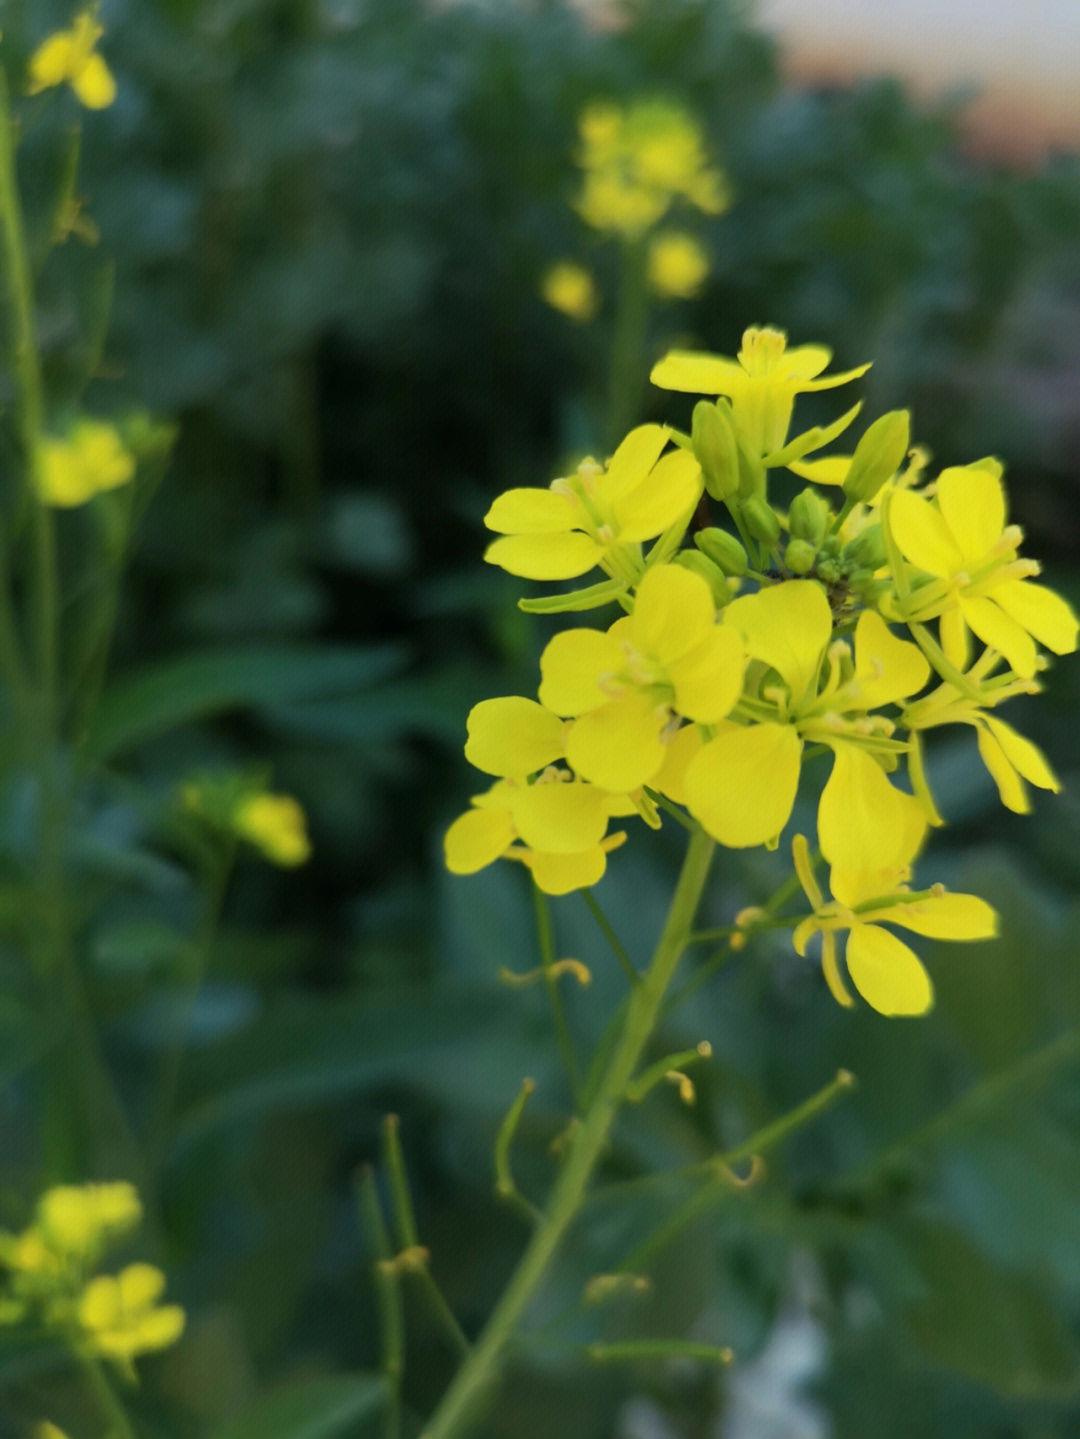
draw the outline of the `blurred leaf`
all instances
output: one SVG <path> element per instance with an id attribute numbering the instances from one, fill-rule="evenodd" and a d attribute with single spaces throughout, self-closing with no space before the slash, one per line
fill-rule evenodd
<path id="1" fill-rule="evenodd" d="M 365 691 L 384 680 L 405 662 L 402 648 L 391 644 L 364 648 L 264 644 L 190 654 L 155 663 L 135 675 L 118 679 L 107 689 L 86 738 L 86 752 L 95 759 L 105 759 L 183 724 L 234 709 L 259 705 L 272 709 L 276 704 L 345 692 Z"/>
<path id="2" fill-rule="evenodd" d="M 375 1432 L 375 1424 L 387 1400 L 385 1380 L 378 1375 L 359 1375 L 354 1377 L 336 1376 L 304 1381 L 260 1401 L 242 1418 L 216 1427 L 207 1439 L 334 1439 L 347 1433 L 351 1439 L 362 1439 Z"/>

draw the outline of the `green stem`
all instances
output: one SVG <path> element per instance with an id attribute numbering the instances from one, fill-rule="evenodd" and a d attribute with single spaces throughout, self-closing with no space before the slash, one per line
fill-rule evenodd
<path id="1" fill-rule="evenodd" d="M 401 1429 L 402 1397 L 401 1393 L 405 1364 L 405 1328 L 400 1276 L 392 1264 L 392 1246 L 379 1201 L 375 1179 L 369 1165 L 362 1172 L 358 1189 L 362 1216 L 369 1234 L 376 1259 L 374 1270 L 380 1316 L 381 1346 L 381 1367 L 387 1382 L 389 1401 L 386 1407 L 384 1425 L 384 1439 L 400 1439 Z"/>
<path id="2" fill-rule="evenodd" d="M 607 443 L 613 451 L 637 419 L 645 379 L 648 318 L 648 296 L 645 277 L 646 253 L 644 241 L 627 237 L 621 241 L 620 262 L 607 419 Z"/>
<path id="3" fill-rule="evenodd" d="M 126 1411 L 109 1381 L 100 1362 L 90 1356 L 82 1360 L 82 1369 L 89 1388 L 93 1394 L 98 1410 L 109 1426 L 108 1432 L 111 1439 L 136 1439 L 135 1432 L 128 1418 Z"/>
<path id="4" fill-rule="evenodd" d="M 554 934 L 549 905 L 545 894 L 534 884 L 532 888 L 540 954 L 559 1047 L 576 1106 L 581 1104 L 581 1082 L 570 1029 L 559 991 L 557 979 L 552 972 L 555 957 Z"/>
<path id="5" fill-rule="evenodd" d="M 715 846 L 711 839 L 701 834 L 691 839 L 668 915 L 649 969 L 628 996 L 625 1023 L 596 1095 L 575 1132 L 564 1163 L 552 1191 L 546 1213 L 471 1354 L 454 1379 L 424 1434 L 424 1439 L 445 1439 L 462 1434 L 499 1378 L 510 1341 L 527 1306 L 542 1281 L 563 1238 L 579 1212 L 591 1178 L 640 1057 L 652 1033 L 666 991 L 682 955 L 700 901 Z"/>

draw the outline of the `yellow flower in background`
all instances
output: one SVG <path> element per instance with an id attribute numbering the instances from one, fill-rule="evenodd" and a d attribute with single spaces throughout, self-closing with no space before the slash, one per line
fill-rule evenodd
<path id="1" fill-rule="evenodd" d="M 822 376 L 833 355 L 829 348 L 819 345 L 806 345 L 788 349 L 785 332 L 770 327 L 750 327 L 744 332 L 741 349 L 735 359 L 693 352 L 672 351 L 653 368 L 650 381 L 659 388 L 706 395 L 723 395 L 730 398 L 737 432 L 750 453 L 759 457 L 776 453 L 784 446 L 797 394 L 836 387 L 861 376 L 871 367 L 868 363 L 835 375 Z"/>
<path id="2" fill-rule="evenodd" d="M 69 1436 L 50 1421 L 41 1421 L 35 1427 L 33 1434 L 33 1439 L 69 1439 Z"/>
<path id="3" fill-rule="evenodd" d="M 306 828 L 304 809 L 291 796 L 257 793 L 245 797 L 232 813 L 232 826 L 239 835 L 257 848 L 271 861 L 283 867 L 296 867 L 310 860 L 312 851 Z"/>
<path id="4" fill-rule="evenodd" d="M 77 1317 L 91 1351 L 100 1357 L 111 1360 L 129 1372 L 134 1356 L 168 1347 L 179 1339 L 185 1326 L 185 1312 L 179 1305 L 158 1305 L 167 1284 L 163 1272 L 150 1264 L 138 1263 L 127 1266 L 116 1275 L 98 1275 L 87 1284 L 78 1302 Z"/>
<path id="5" fill-rule="evenodd" d="M 41 496 L 45 503 L 61 508 L 70 508 L 84 504 L 98 494 L 131 482 L 136 470 L 134 455 L 124 446 L 115 427 L 105 422 L 84 419 L 79 421 L 65 437 L 48 436 L 43 440 L 37 467 L 37 479 Z"/>
<path id="6" fill-rule="evenodd" d="M 652 288 L 662 297 L 690 299 L 696 295 L 710 270 L 709 257 L 702 245 L 691 235 L 683 232 L 667 232 L 654 236 L 649 245 L 647 264 L 647 278 Z"/>
<path id="7" fill-rule="evenodd" d="M 112 104 L 116 94 L 115 81 L 104 60 L 94 47 L 104 31 L 88 11 L 78 16 L 69 28 L 51 35 L 31 55 L 28 70 L 28 92 L 32 95 L 67 82 L 81 103 L 90 109 L 102 109 Z"/>
<path id="8" fill-rule="evenodd" d="M 728 184 L 720 171 L 707 163 L 701 129 L 681 107 L 664 101 L 640 101 L 626 108 L 603 102 L 588 107 L 579 118 L 582 145 L 577 159 L 585 172 L 582 190 L 576 207 L 584 220 L 598 230 L 619 232 L 632 236 L 641 235 L 664 216 L 678 198 L 709 214 L 720 214 L 729 204 Z"/>
<path id="9" fill-rule="evenodd" d="M 839 1003 L 849 1007 L 854 1003 L 842 979 L 837 957 L 836 932 L 848 930 L 844 956 L 847 973 L 854 987 L 875 1010 L 889 1016 L 925 1014 L 933 1005 L 933 989 L 929 976 L 913 950 L 881 925 L 893 924 L 930 938 L 965 941 L 993 938 L 997 933 L 997 915 L 991 906 L 977 896 L 947 893 L 937 885 L 928 895 L 910 895 L 892 885 L 883 891 L 877 871 L 846 874 L 843 900 L 826 901 L 812 873 L 807 842 L 801 834 L 796 836 L 792 847 L 796 874 L 815 912 L 794 930 L 793 945 L 802 957 L 814 932 L 822 935 L 822 967 L 830 990 Z M 838 887 L 834 871 L 832 888 L 835 895 Z"/>
<path id="10" fill-rule="evenodd" d="M 549 268 L 542 279 L 541 293 L 546 302 L 575 321 L 585 322 L 593 318 L 599 309 L 599 297 L 590 271 L 582 266 L 569 262 L 561 262 Z"/>
<path id="11" fill-rule="evenodd" d="M 95 1260 L 109 1240 L 133 1230 L 142 1219 L 142 1205 L 135 1187 L 125 1182 L 79 1186 L 57 1186 L 47 1191 L 39 1200 L 36 1212 L 37 1226 L 45 1242 L 53 1252 L 89 1261 Z"/>

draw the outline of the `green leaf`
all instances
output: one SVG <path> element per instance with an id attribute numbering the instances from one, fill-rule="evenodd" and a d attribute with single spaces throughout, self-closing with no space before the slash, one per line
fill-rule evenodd
<path id="1" fill-rule="evenodd" d="M 364 648 L 279 644 L 261 644 L 217 649 L 173 658 L 116 681 L 106 691 L 85 737 L 85 751 L 92 759 L 104 759 L 158 737 L 183 724 L 239 708 L 261 706 L 272 709 L 273 704 L 367 690 L 403 666 L 406 657 L 400 647 L 392 644 Z"/>
<path id="2" fill-rule="evenodd" d="M 302 1382 L 258 1402 L 241 1418 L 215 1427 L 208 1439 L 333 1439 L 348 1434 L 349 1439 L 363 1439 L 374 1432 L 374 1426 L 386 1403 L 386 1384 L 380 1375 L 363 1374 L 355 1376 L 330 1376 Z"/>

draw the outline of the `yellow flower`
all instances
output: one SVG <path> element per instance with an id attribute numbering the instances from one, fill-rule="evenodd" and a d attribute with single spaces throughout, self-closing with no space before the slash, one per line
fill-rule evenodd
<path id="1" fill-rule="evenodd" d="M 588 224 L 598 229 L 638 236 L 663 217 L 677 197 L 710 214 L 720 214 L 729 204 L 728 188 L 722 173 L 706 164 L 701 129 L 679 106 L 651 101 L 637 103 L 625 110 L 607 103 L 589 106 L 578 121 L 582 144 L 578 159 L 586 174 L 576 208 Z"/>
<path id="2" fill-rule="evenodd" d="M 33 1439 L 68 1439 L 67 1434 L 49 1421 L 41 1421 L 35 1427 L 33 1434 Z"/>
<path id="3" fill-rule="evenodd" d="M 180 1306 L 157 1304 L 166 1286 L 166 1276 L 154 1266 L 137 1262 L 126 1267 L 116 1275 L 98 1275 L 87 1284 L 78 1302 L 77 1315 L 91 1352 L 115 1362 L 128 1371 L 135 1355 L 167 1348 L 181 1336 L 185 1323 L 185 1312 Z"/>
<path id="4" fill-rule="evenodd" d="M 556 580 L 579 577 L 599 565 L 615 578 L 634 584 L 642 571 L 640 541 L 651 539 L 692 514 L 704 488 L 701 470 L 693 455 L 681 448 L 662 455 L 671 431 L 659 425 L 642 425 L 626 436 L 605 468 L 590 459 L 583 462 L 573 476 L 555 480 L 548 489 L 518 487 L 499 496 L 485 515 L 484 524 L 504 537 L 494 541 L 485 552 L 485 560 L 524 578 Z"/>
<path id="5" fill-rule="evenodd" d="M 789 820 L 798 789 L 804 742 L 824 743 L 834 749 L 834 775 L 822 795 L 819 826 L 846 836 L 857 847 L 882 827 L 898 837 L 925 830 L 926 821 L 918 802 L 891 786 L 870 750 L 888 756 L 907 748 L 891 738 L 893 722 L 870 712 L 920 691 L 930 675 L 929 666 L 914 644 L 897 639 L 874 611 L 863 612 L 855 630 L 854 663 L 845 642 L 832 643 L 832 616 L 823 589 L 814 581 L 792 580 L 734 600 L 723 610 L 724 625 L 740 632 L 747 652 L 756 662 L 744 707 L 754 723 L 722 722 L 711 739 L 688 761 L 681 783 L 690 811 L 713 837 L 729 847 L 749 847 L 773 842 Z"/>
<path id="6" fill-rule="evenodd" d="M 1066 601 L 1046 587 L 1031 583 L 1029 576 L 1038 573 L 1038 563 L 1016 558 L 1022 533 L 1016 525 L 1006 525 L 1006 502 L 998 464 L 990 462 L 946 469 L 938 476 L 934 501 L 906 489 L 892 494 L 888 512 L 891 533 L 902 555 L 932 578 L 905 598 L 896 597 L 896 610 L 909 623 L 939 617 L 942 648 L 951 665 L 964 670 L 970 657 L 969 630 L 1005 658 L 1017 675 L 1030 680 L 1037 670 L 1036 640 L 1060 655 L 1077 649 L 1078 621 Z"/>
<path id="7" fill-rule="evenodd" d="M 142 1206 L 136 1189 L 129 1183 L 116 1182 L 79 1186 L 57 1186 L 47 1191 L 38 1202 L 36 1216 L 38 1228 L 46 1244 L 55 1253 L 90 1261 L 96 1258 L 108 1240 L 134 1229 L 142 1218 Z"/>
<path id="8" fill-rule="evenodd" d="M 649 245 L 647 271 L 649 283 L 658 294 L 664 297 L 690 299 L 696 296 L 710 269 L 708 253 L 692 235 L 680 232 L 669 232 L 655 236 Z"/>
<path id="9" fill-rule="evenodd" d="M 540 703 L 557 714 L 580 716 L 567 737 L 566 756 L 574 771 L 607 790 L 629 793 L 650 782 L 663 765 L 675 715 L 709 725 L 728 715 L 741 694 L 745 655 L 737 631 L 718 623 L 711 591 L 706 579 L 676 564 L 648 569 L 637 590 L 633 614 L 615 622 L 607 632 L 576 628 L 556 634 L 541 656 Z"/>
<path id="10" fill-rule="evenodd" d="M 284 795 L 258 793 L 246 796 L 232 813 L 232 826 L 238 834 L 259 849 L 271 861 L 283 867 L 296 867 L 308 861 L 312 852 L 307 833 L 304 811 L 294 798 Z"/>
<path id="11" fill-rule="evenodd" d="M 770 327 L 746 329 L 737 359 L 690 352 L 672 351 L 653 368 L 651 382 L 664 389 L 708 395 L 723 395 L 730 398 L 737 432 L 749 452 L 757 458 L 773 454 L 784 446 L 797 394 L 836 387 L 864 374 L 870 363 L 836 375 L 821 376 L 831 358 L 831 350 L 816 344 L 787 349 L 785 333 Z"/>
<path id="12" fill-rule="evenodd" d="M 591 273 L 582 266 L 569 262 L 561 262 L 549 268 L 542 279 L 541 292 L 546 302 L 575 321 L 584 322 L 593 318 L 599 307 L 599 299 Z"/>
<path id="13" fill-rule="evenodd" d="M 68 83 L 81 103 L 90 109 L 102 109 L 112 104 L 116 94 L 115 81 L 105 62 L 94 48 L 104 31 L 89 12 L 83 12 L 68 29 L 53 34 L 40 45 L 30 58 L 28 73 L 28 92 L 33 95 L 45 89 Z"/>
<path id="14" fill-rule="evenodd" d="M 997 916 L 991 906 L 977 896 L 946 893 L 939 885 L 927 894 L 909 896 L 905 889 L 892 886 L 882 891 L 878 872 L 848 873 L 839 887 L 834 870 L 832 885 L 834 895 L 841 886 L 844 898 L 826 902 L 811 870 L 807 841 L 799 834 L 792 845 L 797 876 L 815 912 L 794 931 L 793 945 L 802 957 L 814 932 L 822 935 L 822 966 L 830 990 L 839 1003 L 849 1007 L 854 1003 L 843 981 L 837 959 L 836 932 L 848 930 L 845 957 L 847 973 L 856 990 L 877 1012 L 892 1016 L 925 1014 L 933 1004 L 933 988 L 929 977 L 914 951 L 881 925 L 893 924 L 931 938 L 969 941 L 990 938 L 997 934 Z"/>
<path id="15" fill-rule="evenodd" d="M 66 437 L 47 436 L 42 443 L 37 471 L 41 496 L 46 503 L 63 509 L 84 504 L 98 494 L 126 484 L 134 477 L 136 467 L 134 457 L 123 444 L 115 427 L 107 423 L 83 418 L 75 425 Z"/>

